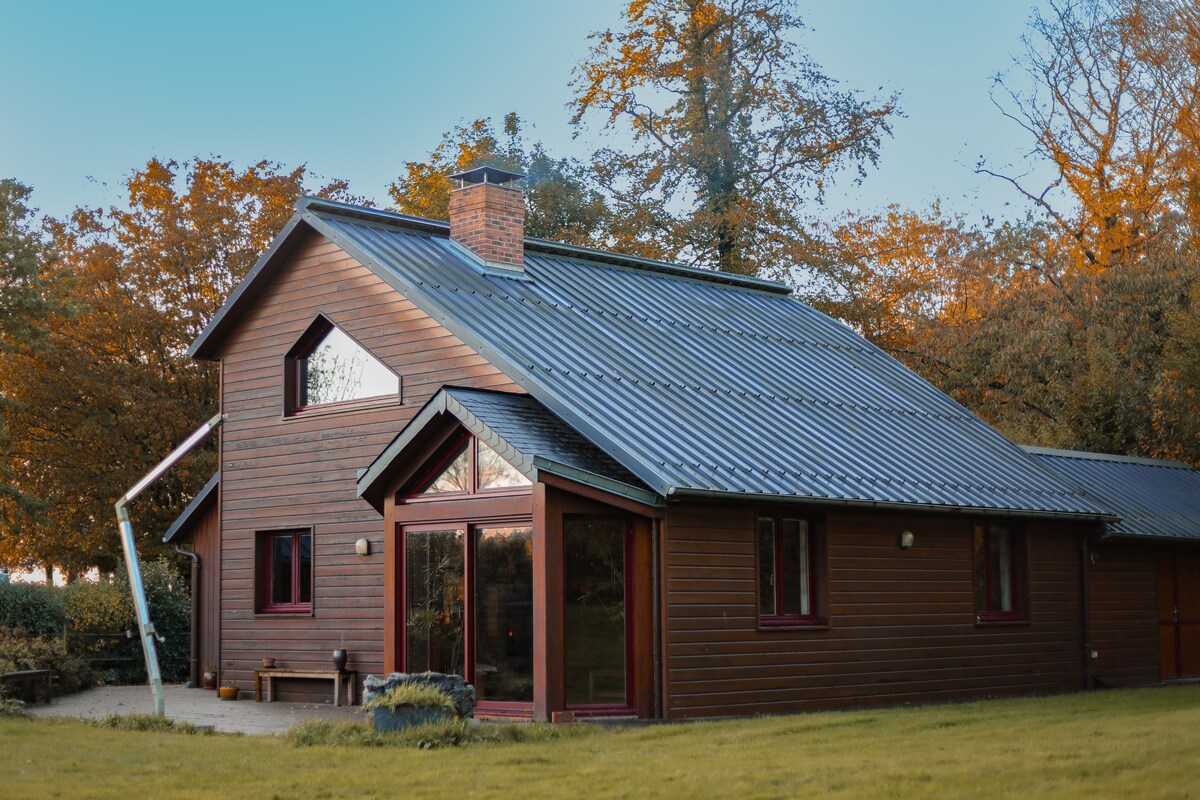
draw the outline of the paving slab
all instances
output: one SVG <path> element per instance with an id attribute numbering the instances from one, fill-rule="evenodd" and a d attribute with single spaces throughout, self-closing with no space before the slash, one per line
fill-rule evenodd
<path id="1" fill-rule="evenodd" d="M 313 719 L 353 722 L 364 721 L 366 716 L 361 707 L 334 706 L 330 704 L 280 702 L 254 702 L 253 693 L 236 701 L 221 701 L 214 690 L 192 689 L 177 685 L 165 686 L 165 714 L 171 719 L 200 726 L 212 726 L 216 731 L 257 735 L 280 734 L 302 721 Z M 153 696 L 148 686 L 112 686 L 92 688 L 75 694 L 53 698 L 51 705 L 39 704 L 27 706 L 26 711 L 36 717 L 104 718 L 111 715 L 152 714 L 154 709 Z"/>

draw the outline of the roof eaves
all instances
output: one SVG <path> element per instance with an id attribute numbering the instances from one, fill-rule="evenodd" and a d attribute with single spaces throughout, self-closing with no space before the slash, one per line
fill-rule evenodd
<path id="1" fill-rule="evenodd" d="M 186 355 L 199 359 L 211 360 L 226 328 L 238 318 L 234 311 L 255 298 L 260 292 L 259 279 L 278 254 L 285 251 L 289 247 L 288 242 L 293 232 L 304 219 L 303 214 L 298 211 L 277 235 L 252 268 L 225 301 L 205 327 L 188 348 Z"/>
<path id="2" fill-rule="evenodd" d="M 444 390 L 439 390 L 372 461 L 356 480 L 356 495 L 361 498 L 371 499 L 368 495 L 375 495 L 378 481 L 387 473 L 391 464 L 406 447 L 436 418 L 447 411 L 446 395 Z"/>
<path id="3" fill-rule="evenodd" d="M 216 491 L 219 485 L 220 473 L 216 472 L 207 482 L 171 525 L 164 534 L 162 541 L 169 544 L 192 520 L 196 515 L 206 509 L 216 497 Z"/>
<path id="4" fill-rule="evenodd" d="M 533 456 L 533 465 L 539 470 L 615 495 L 652 507 L 666 507 L 662 497 L 646 490 L 590 472 L 573 467 L 539 456 Z"/>
<path id="5" fill-rule="evenodd" d="M 977 514 L 987 516 L 1007 516 L 1027 518 L 1068 519 L 1101 522 L 1118 522 L 1121 517 L 1103 513 L 1016 509 L 975 506 L 965 506 L 931 503 L 912 503 L 760 493 L 754 493 L 674 487 L 664 494 L 668 501 L 679 499 L 735 500 L 771 503 L 790 503 L 814 506 L 836 506 L 882 510 Z"/>

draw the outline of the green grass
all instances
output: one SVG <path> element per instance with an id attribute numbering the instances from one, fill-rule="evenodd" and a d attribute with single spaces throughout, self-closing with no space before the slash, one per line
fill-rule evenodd
<path id="1" fill-rule="evenodd" d="M 286 737 L 188 736 L 174 732 L 104 729 L 82 724 L 0 717 L 0 796 L 7 798 L 79 797 L 230 798 L 436 797 L 710 797 L 733 798 L 800 797 L 896 798 L 955 797 L 1187 797 L 1200 795 L 1200 685 L 906 709 L 876 710 L 618 729 L 568 728 L 560 734 L 532 725 L 522 734 L 465 735 L 461 745 L 419 750 L 418 740 L 362 741 L 365 731 L 348 726 L 309 726 Z"/>

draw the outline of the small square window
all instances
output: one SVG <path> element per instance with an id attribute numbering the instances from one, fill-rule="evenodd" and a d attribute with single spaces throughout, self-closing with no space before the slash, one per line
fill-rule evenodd
<path id="1" fill-rule="evenodd" d="M 308 530 L 266 532 L 258 534 L 256 542 L 256 571 L 255 580 L 257 600 L 256 605 L 259 613 L 308 613 L 312 611 L 313 551 L 312 533 Z"/>

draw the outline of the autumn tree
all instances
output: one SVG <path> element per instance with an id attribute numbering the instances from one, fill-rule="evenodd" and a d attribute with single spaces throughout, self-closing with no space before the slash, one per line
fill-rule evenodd
<path id="1" fill-rule="evenodd" d="M 1035 155 L 1053 166 L 1053 178 L 1045 184 L 1031 184 L 1032 178 L 982 164 L 979 171 L 1005 179 L 1046 217 L 1072 246 L 1078 266 L 1101 271 L 1116 261 L 1134 263 L 1170 223 L 1167 215 L 1185 205 L 1195 206 L 1200 153 L 1196 111 L 1200 93 L 1200 11 L 1188 0 L 1050 0 L 1045 11 L 1034 9 L 1022 53 L 1015 58 L 1016 75 L 998 77 L 994 99 L 1006 117 L 1026 130 Z"/>
<path id="2" fill-rule="evenodd" d="M 522 131 L 522 122 L 516 113 L 509 113 L 504 119 L 500 134 L 489 119 L 477 119 L 447 132 L 425 161 L 407 161 L 403 173 L 389 188 L 389 194 L 399 212 L 429 219 L 447 220 L 449 199 L 453 187 L 448 175 L 482 165 L 496 166 L 525 175 L 526 214 L 526 235 L 583 246 L 601 246 L 606 242 L 611 216 L 603 199 L 596 190 L 586 169 L 577 160 L 553 158 L 540 142 L 530 143 Z"/>
<path id="3" fill-rule="evenodd" d="M 623 29 L 592 34 L 593 47 L 574 77 L 573 124 L 581 127 L 589 118 L 599 118 L 606 129 L 631 131 L 632 149 L 606 147 L 595 154 L 596 174 L 619 222 L 612 230 L 616 247 L 652 256 L 680 260 L 738 273 L 783 277 L 804 264 L 809 250 L 800 217 L 838 171 L 849 169 L 861 176 L 866 166 L 874 163 L 896 105 L 893 96 L 878 102 L 839 88 L 793 41 L 803 26 L 790 0 L 631 0 L 623 12 Z"/>
<path id="4" fill-rule="evenodd" d="M 4 412 L 11 443 L 2 456 L 18 491 L 40 503 L 39 511 L 24 514 L 0 543 L 0 559 L 16 565 L 53 564 L 75 574 L 94 565 L 111 570 L 120 554 L 111 504 L 141 476 L 219 407 L 214 365 L 186 358 L 185 349 L 292 213 L 309 175 L 303 167 L 289 171 L 265 162 L 241 169 L 226 161 L 196 158 L 184 163 L 154 159 L 128 179 L 128 207 L 78 210 L 68 219 L 50 223 L 57 258 L 44 273 L 43 284 L 68 287 L 72 308 L 47 314 L 38 347 L 19 347 L 0 353 L 0 382 L 11 405 Z M 155 484 L 133 510 L 141 547 L 153 553 L 166 526 L 215 469 L 212 447 L 198 452 Z M 320 193 L 344 198 L 345 184 L 331 182 Z"/>

